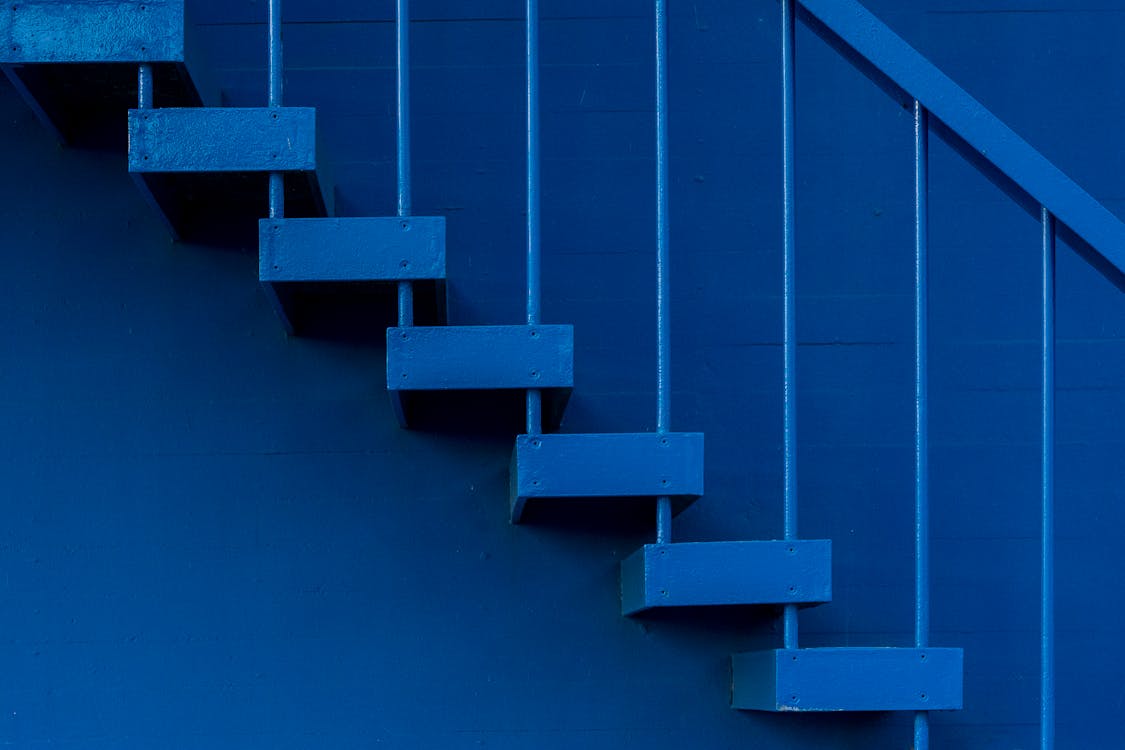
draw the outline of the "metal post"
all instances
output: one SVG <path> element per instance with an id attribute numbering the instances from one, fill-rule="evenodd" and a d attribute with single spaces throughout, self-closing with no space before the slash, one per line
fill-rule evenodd
<path id="1" fill-rule="evenodd" d="M 1055 218 L 1045 207 L 1041 207 L 1042 237 L 1042 349 L 1041 353 L 1042 373 L 1042 479 L 1041 624 L 1041 750 L 1053 750 L 1055 743 L 1054 552 L 1054 514 L 1055 332 L 1055 263 L 1056 255 Z"/>
<path id="2" fill-rule="evenodd" d="M 527 323 L 532 326 L 540 324 L 541 300 L 540 275 L 541 241 L 539 82 L 539 35 L 538 0 L 526 0 L 526 114 L 527 155 L 527 252 L 526 265 L 527 287 Z M 542 395 L 540 389 L 528 389 L 526 395 L 527 434 L 538 435 L 542 430 Z"/>
<path id="3" fill-rule="evenodd" d="M 783 344 L 784 436 L 784 538 L 788 541 L 797 537 L 798 502 L 797 487 L 796 316 L 795 280 L 795 191 L 794 162 L 795 80 L 795 0 L 782 0 L 781 24 L 782 28 L 783 178 L 783 294 L 784 318 Z M 784 648 L 793 649 L 798 648 L 798 621 L 796 605 L 785 605 L 783 613 Z"/>
<path id="4" fill-rule="evenodd" d="M 396 71 L 397 137 L 396 149 L 397 159 L 397 216 L 402 217 L 411 216 L 410 107 L 409 30 L 409 0 L 396 0 Z M 402 327 L 413 325 L 414 312 L 413 295 L 413 284 L 409 279 L 398 282 L 398 325 Z"/>
<path id="5" fill-rule="evenodd" d="M 138 74 L 138 109 L 151 109 L 153 105 L 154 94 L 153 89 L 153 72 L 151 64 L 147 63 L 143 63 L 139 65 Z"/>
<path id="6" fill-rule="evenodd" d="M 929 510 L 928 373 L 928 111 L 915 99 L 914 105 L 915 155 L 915 429 L 915 647 L 928 647 L 930 627 Z M 914 718 L 914 750 L 929 750 L 929 713 L 919 710 Z"/>
<path id="7" fill-rule="evenodd" d="M 655 14 L 656 120 L 656 179 L 657 255 L 656 264 L 657 286 L 657 409 L 656 430 L 661 434 L 668 432 L 670 419 L 670 328 L 668 311 L 669 299 L 669 238 L 670 232 L 668 186 L 667 69 L 667 0 L 656 0 Z M 671 543 L 671 498 L 666 496 L 657 499 L 657 543 Z"/>
<path id="8" fill-rule="evenodd" d="M 268 8 L 268 53 L 269 61 L 268 106 L 272 108 L 282 107 L 283 97 L 283 78 L 281 16 L 281 0 L 270 0 Z M 284 175 L 279 172 L 271 172 L 269 176 L 269 218 L 284 218 Z"/>

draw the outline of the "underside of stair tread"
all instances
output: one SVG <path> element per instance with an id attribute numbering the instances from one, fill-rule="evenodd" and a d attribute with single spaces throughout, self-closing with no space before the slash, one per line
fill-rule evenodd
<path id="1" fill-rule="evenodd" d="M 333 187 L 319 159 L 315 108 L 281 107 L 273 108 L 199 108 L 135 109 L 129 111 L 129 170 L 177 238 L 252 247 L 260 218 L 268 214 L 268 173 L 279 172 L 285 175 L 285 215 L 297 217 L 321 217 L 333 213 Z"/>
<path id="2" fill-rule="evenodd" d="M 193 107 L 217 104 L 218 92 L 192 39 L 195 26 L 185 19 L 184 0 L 73 0 L 64 4 L 51 0 L 26 0 L 0 6 L 0 65 L 28 105 L 63 142 L 85 146 L 124 148 L 126 141 L 126 110 L 137 103 L 138 64 L 152 64 L 155 107 Z"/>
<path id="3" fill-rule="evenodd" d="M 646 545 L 621 563 L 621 593 L 623 614 L 632 615 L 654 608 L 729 605 L 812 605 L 831 601 L 831 542 L 827 540 L 754 540 Z"/>
<path id="4" fill-rule="evenodd" d="M 410 281 L 414 292 L 415 323 L 424 325 L 441 324 L 445 319 L 445 218 L 412 216 L 287 219 L 262 219 L 259 224 L 259 279 L 270 296 L 284 326 L 290 333 L 315 333 L 326 306 L 351 307 L 373 328 L 393 326 L 397 319 L 397 288 L 400 281 Z M 361 305 L 360 300 L 367 301 L 366 310 Z"/>
<path id="5" fill-rule="evenodd" d="M 681 512 L 704 493 L 704 437 L 702 433 L 619 433 L 614 434 L 581 434 L 521 435 L 517 437 L 512 460 L 510 504 L 512 523 L 522 522 L 529 504 L 552 500 L 565 501 L 586 498 L 601 498 L 610 506 L 667 496 L 673 498 L 673 512 Z M 651 511 L 651 503 L 645 502 L 645 511 Z"/>
<path id="6" fill-rule="evenodd" d="M 509 405 L 518 404 L 522 414 L 523 392 L 535 388 L 543 394 L 542 415 L 545 430 L 558 426 L 574 383 L 573 366 L 574 348 L 573 327 L 569 325 L 501 325 L 497 326 L 420 326 L 388 328 L 387 333 L 387 387 L 400 422 L 405 426 L 419 426 L 416 416 L 426 413 L 425 421 L 431 421 L 434 411 L 423 402 L 437 395 L 446 412 L 459 411 L 464 404 L 485 404 L 479 392 L 511 393 L 519 396 L 518 400 L 506 400 Z M 501 414 L 491 409 L 479 416 L 487 423 L 498 424 L 512 422 L 506 405 Z M 444 396 L 454 396 L 459 405 L 454 408 Z"/>
<path id="7" fill-rule="evenodd" d="M 844 647 L 840 648 L 781 649 L 736 654 L 732 658 L 732 707 L 739 709 L 770 711 L 904 711 L 961 709 L 963 701 L 963 651 L 956 648 L 890 648 Z"/>

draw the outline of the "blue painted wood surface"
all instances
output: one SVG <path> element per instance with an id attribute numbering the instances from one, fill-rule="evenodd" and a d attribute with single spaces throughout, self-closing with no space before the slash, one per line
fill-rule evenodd
<path id="1" fill-rule="evenodd" d="M 681 511 L 704 492 L 704 436 L 700 433 L 622 433 L 618 434 L 579 434 L 521 435 L 517 437 L 513 458 L 511 504 L 512 522 L 520 522 L 528 501 L 544 498 L 605 498 L 611 503 L 624 498 L 668 496 L 678 498 L 677 511 Z"/>
<path id="2" fill-rule="evenodd" d="M 138 173 L 157 172 L 258 172 L 315 171 L 318 167 L 316 110 L 309 107 L 233 108 L 169 108 L 150 110 L 129 110 L 129 171 Z"/>
<path id="3" fill-rule="evenodd" d="M 256 226 L 233 252 L 187 243 L 175 246 L 123 173 L 121 154 L 59 149 L 6 84 L 0 90 L 7 176 L 0 182 L 6 253 L 0 281 L 0 478 L 3 627 L 0 739 L 14 747 L 131 748 L 354 746 L 604 748 L 761 747 L 775 750 L 906 746 L 909 716 L 772 715 L 729 710 L 730 654 L 779 646 L 773 618 L 749 610 L 664 611 L 637 621 L 620 618 L 618 562 L 651 538 L 651 521 L 628 527 L 509 526 L 506 495 L 513 436 L 400 431 L 384 398 L 382 333 L 358 315 L 333 338 L 285 338 L 257 287 Z M 799 335 L 802 534 L 834 540 L 833 602 L 801 613 L 804 646 L 911 643 L 911 117 L 812 34 L 798 30 Z M 965 710 L 934 715 L 932 747 L 1034 747 L 1038 714 L 1038 223 L 935 138 L 931 178 L 933 644 L 965 647 Z M 707 433 L 706 496 L 675 520 L 677 540 L 768 538 L 780 534 L 777 65 L 776 2 L 669 4 L 672 241 L 691 248 L 672 262 L 673 425 Z M 651 39 L 649 8 L 585 1 L 543 4 L 544 319 L 575 323 L 576 387 L 563 428 L 574 433 L 653 429 Z M 451 323 L 490 324 L 523 320 L 523 29 L 519 2 L 439 3 L 414 9 L 414 210 L 448 217 Z M 1125 319 L 1120 292 L 1076 257 L 1064 235 L 1058 249 L 1059 747 L 1114 747 L 1125 607 L 1103 595 L 1120 585 L 1116 551 L 1125 528 L 1119 455 L 1125 439 Z M 1121 2 L 869 1 L 871 10 L 1115 213 L 1122 212 L 1119 86 L 1124 60 Z M 395 208 L 392 8 L 349 0 L 333 5 L 286 1 L 287 103 L 316 107 L 345 216 L 389 215 Z M 200 31 L 229 105 L 265 104 L 263 5 L 200 0 Z"/>
<path id="4" fill-rule="evenodd" d="M 167 62 L 184 62 L 184 0 L 20 0 L 0 5 L 0 64 Z"/>
<path id="5" fill-rule="evenodd" d="M 733 687 L 732 704 L 735 708 L 777 712 L 894 711 L 952 710 L 963 708 L 962 676 L 963 652 L 959 648 L 815 648 L 811 649 L 780 649 L 739 654 L 732 658 Z"/>
<path id="6" fill-rule="evenodd" d="M 274 282 L 441 280 L 445 279 L 445 217 L 350 217 L 313 219 L 263 219 L 259 226 L 259 281 Z"/>
<path id="7" fill-rule="evenodd" d="M 574 384 L 574 335 L 572 326 L 562 325 L 471 326 L 388 328 L 386 333 L 387 349 L 387 386 L 390 390 L 413 391 L 442 390 L 484 390 L 542 388 L 571 388 Z"/>
<path id="8" fill-rule="evenodd" d="M 750 541 L 700 542 L 663 544 L 647 544 L 621 563 L 621 608 L 623 614 L 633 615 L 652 608 L 739 605 L 815 604 L 830 601 L 832 597 L 831 542 L 827 540 L 755 540 Z"/>

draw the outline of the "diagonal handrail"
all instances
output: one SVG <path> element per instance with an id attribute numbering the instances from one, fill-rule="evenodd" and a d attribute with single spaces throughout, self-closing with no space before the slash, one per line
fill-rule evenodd
<path id="1" fill-rule="evenodd" d="M 811 25 L 819 33 L 829 32 L 851 52 L 862 70 L 865 62 L 913 99 L 921 103 L 935 119 L 1033 199 L 1036 216 L 1041 205 L 1120 273 L 1125 275 L 1125 224 L 1044 156 L 858 2 L 854 0 L 798 0 L 799 5 L 820 25 Z M 935 132 L 945 135 L 939 127 Z"/>

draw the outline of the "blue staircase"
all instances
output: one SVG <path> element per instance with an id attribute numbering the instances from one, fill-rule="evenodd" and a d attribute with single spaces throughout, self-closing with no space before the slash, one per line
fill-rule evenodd
<path id="1" fill-rule="evenodd" d="M 782 608 L 784 647 L 734 655 L 732 659 L 732 706 L 757 711 L 916 711 L 915 747 L 928 747 L 928 712 L 962 707 L 962 650 L 929 644 L 929 594 L 926 383 L 928 137 L 933 131 L 1005 186 L 1044 223 L 1044 462 L 1050 466 L 1053 354 L 1053 261 L 1056 221 L 1080 239 L 1093 262 L 1125 272 L 1125 226 L 854 0 L 782 0 L 785 266 L 785 539 L 673 543 L 672 517 L 704 496 L 704 435 L 670 430 L 668 271 L 667 13 L 665 0 L 656 0 L 657 428 L 652 433 L 546 434 L 559 428 L 574 381 L 574 329 L 540 321 L 540 267 L 538 21 L 536 0 L 527 0 L 528 320 L 516 325 L 446 326 L 446 219 L 411 215 L 409 157 L 409 27 L 406 0 L 397 0 L 398 90 L 398 212 L 386 217 L 333 217 L 333 193 L 317 143 L 316 110 L 281 105 L 280 0 L 270 2 L 270 96 L 267 108 L 220 108 L 193 52 L 183 0 L 30 0 L 0 7 L 0 65 L 41 119 L 66 142 L 81 143 L 105 116 L 128 134 L 128 169 L 177 237 L 205 237 L 220 243 L 258 225 L 259 279 L 288 332 L 302 333 L 302 293 L 370 284 L 396 296 L 397 314 L 386 320 L 386 386 L 401 424 L 412 427 L 418 405 L 438 394 L 472 400 L 485 391 L 517 394 L 527 429 L 515 439 L 510 478 L 510 521 L 534 521 L 536 507 L 594 501 L 604 507 L 632 505 L 655 511 L 656 538 L 621 563 L 621 613 L 635 617 L 655 609 L 750 605 Z M 794 26 L 801 19 L 915 113 L 916 267 L 916 561 L 915 642 L 909 647 L 799 648 L 797 630 L 798 609 L 832 600 L 831 541 L 802 539 L 797 535 L 795 295 L 793 217 Z M 1049 562 L 1051 489 L 1044 481 L 1044 559 Z M 1053 654 L 1048 599 L 1044 600 L 1044 649 Z M 416 325 L 417 295 L 425 297 L 426 325 Z"/>

